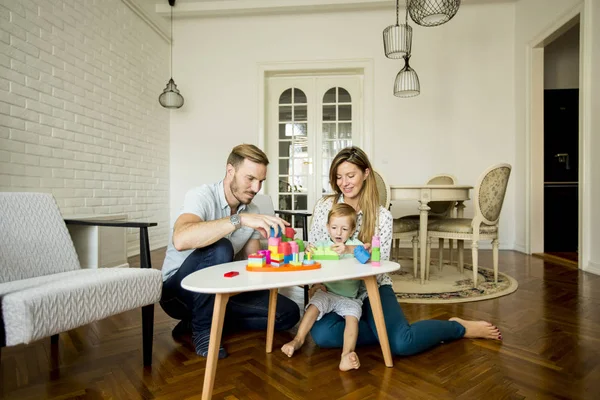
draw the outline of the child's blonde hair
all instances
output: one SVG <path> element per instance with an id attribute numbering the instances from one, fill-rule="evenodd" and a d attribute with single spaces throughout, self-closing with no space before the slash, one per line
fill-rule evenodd
<path id="1" fill-rule="evenodd" d="M 351 221 L 351 230 L 355 230 L 356 226 L 356 222 L 357 214 L 353 207 L 345 203 L 334 203 L 332 208 L 329 212 L 327 222 L 328 226 L 332 218 L 339 217 L 349 217 Z"/>

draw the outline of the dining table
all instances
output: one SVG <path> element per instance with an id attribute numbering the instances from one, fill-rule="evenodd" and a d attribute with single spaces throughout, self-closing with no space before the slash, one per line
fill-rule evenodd
<path id="1" fill-rule="evenodd" d="M 428 222 L 429 202 L 438 201 L 456 201 L 457 218 L 463 218 L 465 205 L 464 202 L 470 199 L 470 192 L 473 186 L 467 185 L 449 185 L 424 184 L 422 185 L 390 185 L 391 201 L 408 200 L 417 200 L 419 203 L 419 232 L 420 254 L 420 276 L 421 284 L 425 283 L 427 230 Z M 459 250 L 459 258 L 463 254 Z"/>

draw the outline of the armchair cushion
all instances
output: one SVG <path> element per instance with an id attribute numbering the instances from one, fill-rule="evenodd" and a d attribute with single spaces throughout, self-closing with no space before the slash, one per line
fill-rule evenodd
<path id="1" fill-rule="evenodd" d="M 428 231 L 434 231 L 452 233 L 458 233 L 471 234 L 473 233 L 472 224 L 473 219 L 461 218 L 450 218 L 448 219 L 442 219 L 434 221 L 428 224 Z M 491 225 L 480 224 L 480 234 L 491 234 L 497 232 L 497 225 Z"/>
<path id="2" fill-rule="evenodd" d="M 2 315 L 4 320 L 6 345 L 10 346 L 33 341 L 78 327 L 109 316 L 157 302 L 161 296 L 162 278 L 160 270 L 129 268 L 111 268 L 109 269 L 82 269 L 9 282 L 0 284 L 0 292 Z"/>
<path id="3" fill-rule="evenodd" d="M 393 233 L 403 233 L 415 231 L 419 230 L 419 222 L 418 220 L 402 219 L 394 219 L 393 224 Z"/>

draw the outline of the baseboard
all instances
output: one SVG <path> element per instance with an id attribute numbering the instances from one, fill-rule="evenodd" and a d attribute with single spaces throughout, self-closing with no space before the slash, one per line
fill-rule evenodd
<path id="1" fill-rule="evenodd" d="M 530 254 L 527 251 L 526 246 L 522 244 L 515 243 L 513 246 L 513 250 L 526 254 Z"/>
<path id="2" fill-rule="evenodd" d="M 596 275 L 600 275 L 600 263 L 598 263 L 590 261 L 587 267 L 585 267 L 582 269 L 586 272 L 592 273 Z"/>

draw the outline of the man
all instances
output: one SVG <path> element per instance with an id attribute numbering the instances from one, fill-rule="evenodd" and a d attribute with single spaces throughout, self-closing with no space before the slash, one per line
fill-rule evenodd
<path id="1" fill-rule="evenodd" d="M 191 189 L 186 195 L 181 213 L 175 223 L 163 266 L 163 289 L 160 303 L 165 312 L 173 318 L 181 320 L 172 332 L 175 337 L 189 330 L 191 325 L 193 344 L 198 355 L 207 357 L 214 302 L 214 295 L 191 292 L 181 288 L 181 282 L 187 275 L 207 267 L 232 261 L 236 258 L 244 258 L 260 249 L 259 237 L 267 237 L 271 227 L 283 230 L 288 223 L 278 217 L 258 214 L 258 209 L 251 201 L 259 191 L 266 177 L 268 161 L 266 154 L 254 145 L 243 144 L 233 148 L 227 160 L 225 178 L 220 182 Z M 269 299 L 269 290 L 237 294 L 229 299 L 225 321 L 225 328 L 248 329 L 266 329 Z M 284 331 L 294 326 L 299 320 L 299 307 L 287 297 L 279 295 L 277 302 L 275 329 Z M 219 350 L 219 358 L 225 358 L 227 353 L 222 346 Z"/>

